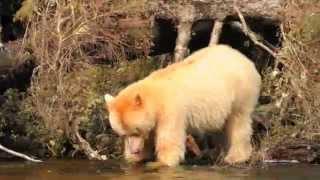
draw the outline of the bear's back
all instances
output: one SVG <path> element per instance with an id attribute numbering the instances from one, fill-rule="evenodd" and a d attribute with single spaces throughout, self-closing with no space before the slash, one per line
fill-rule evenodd
<path id="1" fill-rule="evenodd" d="M 255 92 L 259 92 L 260 86 L 260 77 L 253 63 L 245 56 L 236 50 L 224 45 L 215 46 L 204 48 L 192 54 L 183 61 L 169 66 L 153 73 L 148 77 L 146 81 L 150 85 L 155 87 L 153 90 L 155 96 L 162 96 L 158 100 L 168 107 L 173 108 L 180 114 L 186 114 L 190 127 L 197 129 L 209 129 L 207 130 L 219 129 L 224 125 L 224 119 L 230 114 L 233 105 L 238 106 L 237 103 L 241 106 L 239 102 L 243 99 L 247 99 L 251 96 L 256 96 Z"/>
<path id="2" fill-rule="evenodd" d="M 207 47 L 197 51 L 192 54 L 184 60 L 180 62 L 172 64 L 165 68 L 156 71 L 151 74 L 146 78 L 154 82 L 164 82 L 164 84 L 172 82 L 175 86 L 191 84 L 197 85 L 199 86 L 201 82 L 206 83 L 212 81 L 216 83 L 223 81 L 234 81 L 244 79 L 246 79 L 250 76 L 254 76 L 254 78 L 259 78 L 259 75 L 255 68 L 254 64 L 244 55 L 238 51 L 226 45 L 216 45 L 214 46 Z"/>

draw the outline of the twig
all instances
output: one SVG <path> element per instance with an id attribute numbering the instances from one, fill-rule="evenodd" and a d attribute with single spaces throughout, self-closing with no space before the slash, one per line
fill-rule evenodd
<path id="1" fill-rule="evenodd" d="M 12 155 L 28 160 L 34 162 L 43 162 L 42 160 L 34 159 L 26 155 L 15 151 L 7 148 L 0 144 L 0 149 Z"/>
<path id="2" fill-rule="evenodd" d="M 256 36 L 258 40 L 262 41 L 262 43 L 263 43 L 273 51 L 277 50 L 276 49 L 276 47 L 264 39 L 263 38 L 262 36 L 252 31 L 249 33 L 251 33 L 255 36 Z M 245 31 L 241 22 L 237 21 L 231 21 L 226 23 L 229 24 L 232 28 L 237 30 L 238 31 L 243 32 Z"/>
<path id="3" fill-rule="evenodd" d="M 253 42 L 254 43 L 262 48 L 272 55 L 275 59 L 276 56 L 276 53 L 262 43 L 260 42 L 259 41 L 255 34 L 251 31 L 247 25 L 243 16 L 238 7 L 235 4 L 234 8 L 238 15 L 240 19 L 242 26 L 241 28 L 242 30 Z"/>
<path id="4" fill-rule="evenodd" d="M 212 33 L 211 31 L 211 36 L 209 44 L 209 46 L 216 44 L 218 44 L 218 43 L 222 29 L 224 23 L 222 21 L 218 20 L 216 20 L 213 26 Z"/>

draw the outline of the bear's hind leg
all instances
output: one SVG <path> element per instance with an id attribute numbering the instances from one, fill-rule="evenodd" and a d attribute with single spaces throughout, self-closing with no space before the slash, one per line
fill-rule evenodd
<path id="1" fill-rule="evenodd" d="M 252 120 L 250 116 L 251 113 L 238 113 L 240 112 L 231 114 L 226 123 L 226 133 L 228 141 L 228 151 L 226 156 L 224 160 L 227 163 L 232 164 L 246 161 L 249 159 L 252 152 L 251 137 L 252 133 L 252 129 L 251 124 L 252 124 Z"/>

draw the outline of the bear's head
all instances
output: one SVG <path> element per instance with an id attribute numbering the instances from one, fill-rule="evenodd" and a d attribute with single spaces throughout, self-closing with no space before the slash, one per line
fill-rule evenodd
<path id="1" fill-rule="evenodd" d="M 154 113 L 150 111 L 150 108 L 148 104 L 141 94 L 137 93 L 130 93 L 130 90 L 128 93 L 122 92 L 118 96 L 114 97 L 108 94 L 105 95 L 106 107 L 109 112 L 109 121 L 112 129 L 120 136 L 124 138 L 124 151 L 125 159 L 131 162 L 138 162 L 146 159 L 150 157 L 151 155 L 150 143 L 153 142 L 152 138 L 153 138 L 150 134 L 153 130 L 155 126 L 155 120 Z"/>

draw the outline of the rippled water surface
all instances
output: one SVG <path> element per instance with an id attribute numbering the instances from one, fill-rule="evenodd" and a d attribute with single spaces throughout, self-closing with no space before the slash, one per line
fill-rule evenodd
<path id="1" fill-rule="evenodd" d="M 142 167 L 129 167 L 120 163 L 108 161 L 103 162 L 79 160 L 60 160 L 58 161 L 50 161 L 43 163 L 37 164 L 25 162 L 0 162 L 0 180 L 104 180 L 108 179 L 123 180 L 150 180 L 175 179 L 206 180 L 204 179 L 221 180 L 229 179 L 234 180 L 252 180 L 256 179 L 275 180 L 320 180 L 320 166 L 306 165 L 300 165 L 296 164 L 292 165 L 274 165 L 267 168 L 246 170 L 233 168 L 215 168 L 204 166 L 195 167 L 185 166 L 173 169 L 167 169 L 153 170 Z"/>

